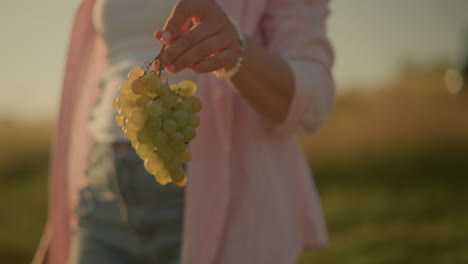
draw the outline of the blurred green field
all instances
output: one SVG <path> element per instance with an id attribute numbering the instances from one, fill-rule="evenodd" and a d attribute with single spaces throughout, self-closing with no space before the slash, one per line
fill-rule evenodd
<path id="1" fill-rule="evenodd" d="M 352 90 L 339 96 L 332 117 L 318 134 L 301 138 L 321 194 L 330 234 L 330 249 L 319 253 L 306 253 L 299 259 L 299 264 L 328 263 L 366 264 L 395 263 L 468 263 L 468 211 L 466 207 L 468 200 L 468 92 L 451 96 L 443 86 L 443 71 L 436 69 L 406 70 L 399 80 L 385 87 L 366 92 Z M 0 212 L 0 263 L 28 263 L 39 240 L 46 217 L 47 175 L 47 161 L 53 123 L 21 124 L 4 121 L 0 133 Z"/>
<path id="2" fill-rule="evenodd" d="M 468 211 L 466 207 L 468 200 L 468 91 L 464 90 L 456 95 L 449 94 L 444 86 L 444 71 L 442 67 L 427 68 L 407 67 L 402 70 L 401 77 L 393 83 L 372 92 L 349 92 L 340 96 L 330 120 L 317 135 L 302 138 L 305 150 L 308 154 L 321 193 L 330 233 L 330 248 L 322 253 L 307 253 L 300 259 L 299 264 L 328 263 L 365 264 L 418 263 L 468 263 Z"/>
<path id="3" fill-rule="evenodd" d="M 29 263 L 39 240 L 46 219 L 47 209 L 47 173 L 49 148 L 52 135 L 52 123 L 42 124 L 19 124 L 6 121 L 1 123 L 0 138 L 0 211 L 2 215 L 0 219 L 0 263 Z"/>

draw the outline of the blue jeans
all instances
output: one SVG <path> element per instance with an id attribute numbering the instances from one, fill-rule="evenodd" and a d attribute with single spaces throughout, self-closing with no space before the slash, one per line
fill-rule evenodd
<path id="1" fill-rule="evenodd" d="M 69 264 L 99 264 L 103 263 L 122 264 L 141 264 L 145 263 L 158 264 L 176 264 L 180 262 L 180 250 L 182 234 L 183 204 L 183 189 L 171 184 L 160 186 L 153 177 L 144 170 L 143 163 L 135 153 L 129 144 L 125 143 L 104 144 L 99 143 L 94 145 L 90 154 L 90 166 L 87 173 L 90 184 L 80 192 L 80 202 L 76 212 L 79 217 L 79 223 L 77 231 L 73 235 L 69 260 Z"/>

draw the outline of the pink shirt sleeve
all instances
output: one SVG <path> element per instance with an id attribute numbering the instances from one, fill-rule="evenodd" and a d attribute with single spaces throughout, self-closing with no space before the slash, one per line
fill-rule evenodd
<path id="1" fill-rule="evenodd" d="M 261 23 L 261 27 L 266 47 L 272 52 L 282 57 L 290 66 L 293 72 L 295 81 L 295 92 L 286 119 L 280 124 L 271 124 L 276 130 L 287 133 L 312 133 L 318 130 L 327 117 L 333 105 L 335 90 L 331 70 L 334 58 L 333 49 L 326 35 L 326 20 L 329 14 L 328 1 L 324 0 L 269 0 Z"/>

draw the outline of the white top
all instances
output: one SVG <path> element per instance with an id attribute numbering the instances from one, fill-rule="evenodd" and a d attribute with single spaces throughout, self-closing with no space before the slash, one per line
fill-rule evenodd
<path id="1" fill-rule="evenodd" d="M 162 29 L 168 16 L 177 0 L 96 0 L 93 12 L 93 23 L 96 30 L 103 38 L 108 48 L 109 65 L 102 78 L 101 86 L 104 90 L 100 99 L 93 110 L 89 126 L 92 135 L 97 142 L 127 141 L 115 121 L 117 113 L 112 106 L 112 100 L 120 95 L 119 88 L 121 82 L 125 80 L 129 70 L 135 66 L 141 66 L 145 61 L 152 60 L 157 54 L 161 46 L 153 37 L 153 33 L 158 29 Z M 175 74 L 169 74 L 169 83 L 176 83 L 182 80 L 189 80 L 196 81 L 197 75 L 187 70 Z"/>

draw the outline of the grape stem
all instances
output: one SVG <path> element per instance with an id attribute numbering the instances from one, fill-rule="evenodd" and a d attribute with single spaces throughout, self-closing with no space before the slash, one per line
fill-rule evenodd
<path id="1" fill-rule="evenodd" d="M 164 70 L 164 67 L 162 58 L 164 53 L 165 47 L 165 45 L 163 44 L 157 56 L 152 60 L 151 64 L 153 64 L 157 59 L 158 63 L 158 76 L 161 78 L 162 71 Z"/>

